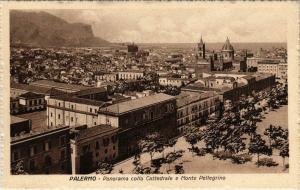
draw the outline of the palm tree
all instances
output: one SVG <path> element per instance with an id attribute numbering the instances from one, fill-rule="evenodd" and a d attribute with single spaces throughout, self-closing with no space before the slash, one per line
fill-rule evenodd
<path id="1" fill-rule="evenodd" d="M 24 169 L 24 162 L 22 160 L 18 161 L 12 168 L 11 171 L 12 175 L 22 175 L 27 174 Z"/>
<path id="2" fill-rule="evenodd" d="M 279 154 L 283 159 L 283 167 L 285 164 L 285 157 L 289 157 L 289 144 L 288 140 L 284 142 L 282 146 Z"/>
<path id="3" fill-rule="evenodd" d="M 272 153 L 272 149 L 267 146 L 265 141 L 261 138 L 261 135 L 257 134 L 255 134 L 250 140 L 249 148 L 249 153 L 252 153 L 257 154 L 257 164 L 259 167 L 259 158 L 260 154 L 269 155 L 273 154 Z"/>

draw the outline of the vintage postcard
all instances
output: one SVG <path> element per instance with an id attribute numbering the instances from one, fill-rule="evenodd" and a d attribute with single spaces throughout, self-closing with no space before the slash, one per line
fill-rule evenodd
<path id="1" fill-rule="evenodd" d="M 0 118 L 2 138 L 1 178 L 5 188 L 120 188 L 153 187 L 166 188 L 288 188 L 295 189 L 300 187 L 299 102 L 299 5 L 295 2 L 110 2 L 30 2 L 1 2 L 1 41 L 1 104 Z"/>

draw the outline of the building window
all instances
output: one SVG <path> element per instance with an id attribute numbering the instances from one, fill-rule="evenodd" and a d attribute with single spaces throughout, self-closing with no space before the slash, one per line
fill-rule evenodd
<path id="1" fill-rule="evenodd" d="M 71 109 L 74 109 L 74 105 L 71 105 Z"/>
<path id="2" fill-rule="evenodd" d="M 65 136 L 61 136 L 60 139 L 60 144 L 61 146 L 66 144 L 66 136 L 64 135 Z"/>
<path id="3" fill-rule="evenodd" d="M 15 161 L 19 160 L 20 156 L 19 155 L 19 151 L 14 151 L 12 156 L 13 156 L 12 160 L 13 158 L 13 161 Z"/>
<path id="4" fill-rule="evenodd" d="M 44 151 L 49 151 L 51 148 L 51 142 L 49 141 L 47 142 L 45 142 L 44 147 Z"/>
<path id="5" fill-rule="evenodd" d="M 97 125 L 97 122 L 94 122 L 94 125 Z"/>
<path id="6" fill-rule="evenodd" d="M 71 117 L 71 122 L 73 122 L 73 117 Z"/>
<path id="7" fill-rule="evenodd" d="M 99 143 L 100 142 L 96 141 L 96 145 L 95 148 L 98 149 L 99 149 L 100 145 L 99 147 Z"/>
<path id="8" fill-rule="evenodd" d="M 115 146 L 113 146 L 113 150 L 115 150 Z"/>
<path id="9" fill-rule="evenodd" d="M 105 148 L 105 155 L 108 151 L 107 148 L 106 150 Z"/>
<path id="10" fill-rule="evenodd" d="M 95 109 L 95 113 L 97 113 L 98 109 Z"/>
<path id="11" fill-rule="evenodd" d="M 51 128 L 53 126 L 53 122 L 51 122 L 50 124 Z"/>
<path id="12" fill-rule="evenodd" d="M 103 144 L 105 147 L 109 145 L 109 138 L 105 138 L 104 140 L 103 138 Z"/>
<path id="13" fill-rule="evenodd" d="M 90 108 L 90 112 L 92 112 L 92 108 Z"/>
<path id="14" fill-rule="evenodd" d="M 143 120 L 147 119 L 146 118 L 146 112 L 143 112 L 142 117 Z"/>
<path id="15" fill-rule="evenodd" d="M 30 156 L 34 156 L 37 152 L 37 150 L 36 146 L 32 146 L 31 148 L 30 146 Z"/>
<path id="16" fill-rule="evenodd" d="M 45 158 L 45 165 L 47 166 L 51 166 L 52 164 L 52 160 L 50 156 L 48 154 Z"/>
<path id="17" fill-rule="evenodd" d="M 115 135 L 111 137 L 112 142 L 115 143 L 117 140 L 117 136 Z"/>
<path id="18" fill-rule="evenodd" d="M 39 104 L 42 104 L 42 100 L 40 98 L 39 100 Z"/>
<path id="19" fill-rule="evenodd" d="M 89 145 L 84 145 L 82 148 L 82 150 L 83 154 L 88 153 L 90 150 L 90 145 L 88 144 Z"/>
<path id="20" fill-rule="evenodd" d="M 65 164 L 63 162 L 61 165 L 61 170 L 64 171 L 65 169 Z"/>
<path id="21" fill-rule="evenodd" d="M 29 165 L 29 167 L 30 171 L 34 171 L 35 169 L 35 161 L 34 160 L 30 160 Z"/>
<path id="22" fill-rule="evenodd" d="M 60 114 L 58 114 L 58 119 L 60 119 Z"/>
<path id="23" fill-rule="evenodd" d="M 66 154 L 66 151 L 65 150 L 61 150 L 60 158 L 61 160 L 65 160 L 66 155 L 65 157 Z"/>
<path id="24" fill-rule="evenodd" d="M 50 117 L 53 117 L 53 113 L 51 111 L 50 113 Z"/>

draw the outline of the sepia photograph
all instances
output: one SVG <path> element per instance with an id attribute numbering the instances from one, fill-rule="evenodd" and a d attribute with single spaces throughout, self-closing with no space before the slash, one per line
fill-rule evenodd
<path id="1" fill-rule="evenodd" d="M 119 7 L 114 10 L 106 9 L 28 9 L 9 10 L 10 76 L 10 170 L 12 175 L 53 174 L 195 174 L 289 173 L 288 78 L 287 27 L 286 15 L 277 9 L 233 9 L 216 10 L 203 7 L 199 9 L 159 8 L 146 13 L 143 9 L 123 9 Z"/>
<path id="2" fill-rule="evenodd" d="M 0 180 L 6 188 L 57 188 L 76 189 L 96 188 L 100 189 L 141 187 L 160 188 L 294 188 L 299 187 L 300 161 L 299 110 L 299 22 L 299 5 L 293 2 L 115 2 L 42 2 L 0 2 L 0 110 Z"/>

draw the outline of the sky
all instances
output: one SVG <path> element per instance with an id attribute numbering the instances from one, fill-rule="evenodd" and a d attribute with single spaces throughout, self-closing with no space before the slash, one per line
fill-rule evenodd
<path id="1" fill-rule="evenodd" d="M 200 40 L 201 34 L 205 42 L 224 42 L 228 36 L 231 42 L 286 42 L 287 15 L 278 6 L 257 7 L 251 6 L 183 6 L 179 8 L 178 6 L 126 6 L 122 7 L 118 6 L 103 6 L 96 10 L 45 10 L 48 12 L 61 18 L 71 23 L 80 22 L 90 24 L 93 29 L 94 35 L 102 38 L 111 42 L 125 42 L 148 43 L 194 43 Z"/>

